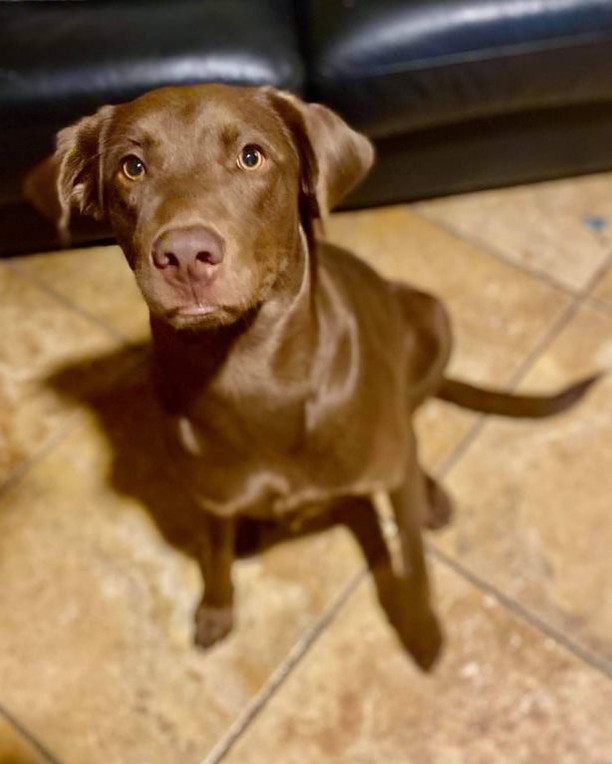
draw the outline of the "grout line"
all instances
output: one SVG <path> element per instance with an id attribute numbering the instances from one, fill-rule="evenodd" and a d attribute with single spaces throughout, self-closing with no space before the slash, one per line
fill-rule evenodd
<path id="1" fill-rule="evenodd" d="M 437 479 L 445 479 L 452 469 L 469 449 L 484 427 L 486 420 L 486 415 L 480 414 L 476 422 L 470 427 L 467 433 L 459 443 L 443 460 L 433 471 L 434 475 Z"/>
<path id="2" fill-rule="evenodd" d="M 612 252 L 605 258 L 604 262 L 597 267 L 583 288 L 578 293 L 581 298 L 589 297 L 605 272 L 610 266 L 612 263 Z"/>
<path id="3" fill-rule="evenodd" d="M 582 661 L 601 672 L 607 677 L 612 678 L 612 663 L 589 649 L 570 639 L 565 633 L 560 631 L 534 612 L 523 605 L 517 600 L 507 595 L 435 546 L 428 544 L 427 548 L 430 555 L 485 593 L 495 598 L 496 601 L 567 650 Z"/>
<path id="4" fill-rule="evenodd" d="M 608 301 L 594 296 L 588 295 L 583 298 L 582 305 L 587 306 L 609 317 L 612 313 L 612 304 Z"/>
<path id="5" fill-rule="evenodd" d="M 0 500 L 6 494 L 10 492 L 30 471 L 75 431 L 81 424 L 81 412 L 77 410 L 71 413 L 66 422 L 55 431 L 39 449 L 13 469 L 5 480 L 0 483 Z"/>
<path id="6" fill-rule="evenodd" d="M 422 219 L 451 235 L 473 246 L 521 272 L 535 278 L 572 297 L 579 297 L 583 295 L 586 287 L 574 288 L 560 281 L 556 280 L 544 271 L 538 270 L 511 258 L 501 250 L 475 236 L 467 234 L 449 223 L 430 217 L 414 205 L 413 211 Z M 604 268 L 608 266 L 610 255 L 606 255 Z M 587 288 L 591 285 L 592 276 L 587 282 Z M 599 274 L 602 269 L 598 267 L 595 271 Z"/>
<path id="7" fill-rule="evenodd" d="M 202 761 L 201 764 L 219 764 L 231 751 L 238 741 L 257 718 L 296 668 L 307 655 L 326 629 L 335 619 L 341 610 L 367 575 L 368 570 L 366 566 L 362 566 L 360 570 L 344 587 L 340 593 L 301 640 L 292 648 L 285 660 L 272 675 L 261 690 L 246 707 L 244 711 L 230 727 L 228 732 L 225 736 Z"/>
<path id="8" fill-rule="evenodd" d="M 555 320 L 543 334 L 536 344 L 528 353 L 516 370 L 510 377 L 507 384 L 510 390 L 514 391 L 518 385 L 541 356 L 573 318 L 581 304 L 581 298 L 575 298 L 562 312 L 559 317 Z"/>
<path id="9" fill-rule="evenodd" d="M 58 302 L 65 308 L 79 315 L 103 330 L 117 340 L 124 346 L 131 346 L 135 344 L 118 329 L 95 314 L 78 304 L 46 282 L 38 277 L 29 273 L 25 273 L 17 264 L 8 261 L 5 266 L 20 279 L 33 285 Z"/>
<path id="10" fill-rule="evenodd" d="M 20 735 L 40 754 L 51 764 L 63 764 L 49 749 L 36 739 L 30 731 L 15 717 L 7 709 L 4 705 L 0 703 L 0 716 L 3 716 L 12 727 L 17 730 Z"/>

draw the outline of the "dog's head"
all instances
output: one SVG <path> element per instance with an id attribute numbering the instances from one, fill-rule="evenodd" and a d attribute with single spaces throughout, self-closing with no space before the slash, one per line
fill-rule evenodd
<path id="1" fill-rule="evenodd" d="M 202 85 L 155 90 L 129 103 L 104 108 L 59 133 L 56 153 L 26 180 L 26 193 L 35 205 L 67 231 L 72 209 L 108 222 L 117 237 L 153 315 L 179 328 L 227 324 L 261 304 L 290 273 L 300 247 L 300 225 L 309 233 L 315 218 L 322 217 L 358 183 L 370 168 L 374 154 L 370 143 L 330 110 L 318 104 L 306 104 L 290 94 L 270 88 L 239 88 L 221 85 Z"/>

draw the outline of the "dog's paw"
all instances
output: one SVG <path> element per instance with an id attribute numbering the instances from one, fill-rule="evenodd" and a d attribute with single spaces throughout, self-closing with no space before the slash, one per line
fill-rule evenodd
<path id="1" fill-rule="evenodd" d="M 437 530 L 446 526 L 452 518 L 453 512 L 452 502 L 440 484 L 435 481 L 431 478 L 427 476 L 427 513 L 424 522 L 425 527 L 430 530 Z"/>
<path id="2" fill-rule="evenodd" d="M 424 671 L 430 671 L 440 656 L 443 644 L 443 635 L 437 617 L 431 612 L 418 619 L 407 619 L 402 625 L 399 634 L 401 641 L 410 654 L 417 665 Z"/>
<path id="3" fill-rule="evenodd" d="M 195 633 L 195 644 L 200 647 L 207 648 L 222 640 L 231 631 L 234 621 L 232 607 L 214 607 L 202 602 L 196 612 L 195 620 L 196 624 Z"/>

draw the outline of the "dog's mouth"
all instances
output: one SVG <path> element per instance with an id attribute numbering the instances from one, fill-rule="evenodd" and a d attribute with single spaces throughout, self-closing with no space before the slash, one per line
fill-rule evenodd
<path id="1" fill-rule="evenodd" d="M 169 311 L 169 317 L 181 316 L 182 317 L 197 317 L 206 316 L 211 314 L 218 310 L 218 307 L 211 304 L 203 305 L 200 304 L 196 305 L 192 305 L 182 306 Z"/>
<path id="2" fill-rule="evenodd" d="M 164 317 L 166 321 L 176 328 L 187 328 L 194 329 L 225 325 L 232 323 L 239 317 L 239 312 L 227 306 L 208 303 L 205 304 L 200 303 L 179 306 L 166 311 Z"/>

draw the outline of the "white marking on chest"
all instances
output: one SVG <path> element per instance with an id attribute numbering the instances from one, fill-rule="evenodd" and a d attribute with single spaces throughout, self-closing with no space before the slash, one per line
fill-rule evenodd
<path id="1" fill-rule="evenodd" d="M 190 420 L 186 417 L 179 417 L 177 425 L 179 441 L 185 450 L 192 455 L 196 456 L 201 454 L 201 446 L 196 432 Z"/>

